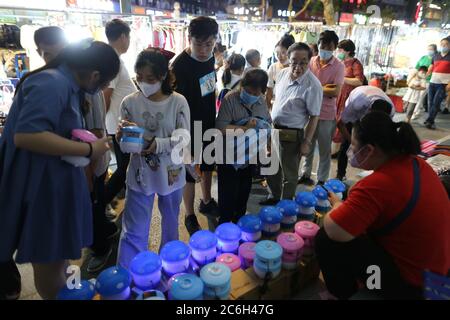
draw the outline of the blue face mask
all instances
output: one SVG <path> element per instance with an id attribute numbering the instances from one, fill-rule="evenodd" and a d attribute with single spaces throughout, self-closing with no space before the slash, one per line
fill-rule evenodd
<path id="1" fill-rule="evenodd" d="M 332 58 L 333 54 L 333 51 L 319 49 L 319 55 L 321 60 L 327 61 Z"/>
<path id="2" fill-rule="evenodd" d="M 249 94 L 243 89 L 242 88 L 240 95 L 241 102 L 246 105 L 252 105 L 256 103 L 258 101 L 260 97 L 258 96 L 254 96 Z"/>
<path id="3" fill-rule="evenodd" d="M 440 47 L 440 49 L 441 53 L 446 54 L 449 52 L 449 48 L 445 47 Z"/>
<path id="4" fill-rule="evenodd" d="M 429 56 L 433 56 L 435 53 L 435 51 L 431 50 L 429 50 L 428 53 Z"/>

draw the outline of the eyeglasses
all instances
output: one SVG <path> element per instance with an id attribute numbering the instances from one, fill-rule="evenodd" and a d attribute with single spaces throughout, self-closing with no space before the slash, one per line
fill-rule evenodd
<path id="1" fill-rule="evenodd" d="M 290 62 L 290 66 L 293 68 L 298 68 L 296 67 L 302 68 L 309 65 L 309 62 L 296 63 Z"/>

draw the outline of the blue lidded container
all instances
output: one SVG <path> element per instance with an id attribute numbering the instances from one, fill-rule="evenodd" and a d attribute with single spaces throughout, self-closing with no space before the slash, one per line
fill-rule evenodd
<path id="1" fill-rule="evenodd" d="M 223 300 L 228 299 L 231 287 L 231 272 L 229 268 L 223 264 L 219 263 L 212 263 L 203 267 L 200 272 L 200 277 L 204 284 L 204 297 L 207 299 L 219 299 Z"/>
<path id="2" fill-rule="evenodd" d="M 58 292 L 57 299 L 60 300 L 91 300 L 94 298 L 95 294 L 95 284 L 90 281 L 84 280 L 82 280 L 79 284 L 79 285 L 74 288 L 70 289 L 66 286 Z"/>
<path id="3" fill-rule="evenodd" d="M 280 209 L 283 215 L 283 218 L 281 222 L 281 227 L 284 228 L 291 228 L 294 226 L 297 221 L 297 217 L 300 212 L 300 208 L 298 204 L 293 200 L 291 200 L 285 199 L 278 202 L 279 203 L 275 206 Z"/>
<path id="4" fill-rule="evenodd" d="M 217 237 L 213 232 L 206 230 L 201 230 L 194 233 L 190 238 L 189 245 L 192 251 L 192 258 L 199 264 L 203 266 L 214 261 L 217 255 L 217 245 L 218 241 Z"/>
<path id="5" fill-rule="evenodd" d="M 149 251 L 145 251 L 136 255 L 130 263 L 130 272 L 133 278 L 134 284 L 137 287 L 142 290 L 148 290 L 156 288 L 160 282 L 161 278 L 161 274 L 162 264 L 161 258 L 155 253 Z"/>
<path id="6" fill-rule="evenodd" d="M 178 240 L 174 240 L 169 242 L 165 244 L 161 250 L 160 254 L 162 261 L 162 266 L 164 271 L 169 277 L 173 275 L 178 273 L 182 273 L 187 271 L 189 267 L 189 259 L 191 255 L 191 251 L 189 247 L 183 242 Z"/>
<path id="7" fill-rule="evenodd" d="M 122 128 L 122 136 L 120 142 L 120 148 L 123 153 L 138 153 L 142 152 L 144 145 L 144 137 L 145 129 L 135 126 L 129 126 Z"/>
<path id="8" fill-rule="evenodd" d="M 202 300 L 203 298 L 204 284 L 200 278 L 192 274 L 185 274 L 176 277 L 173 281 L 169 293 L 169 300 Z"/>
<path id="9" fill-rule="evenodd" d="M 113 266 L 101 272 L 97 279 L 95 288 L 103 300 L 126 300 L 129 298 L 130 294 L 131 274 L 124 268 L 119 266 Z"/>
<path id="10" fill-rule="evenodd" d="M 224 253 L 236 253 L 239 246 L 239 242 L 241 238 L 241 230 L 236 224 L 232 223 L 223 223 L 217 227 L 215 233 L 218 239 L 218 243 L 217 246 L 218 250 Z"/>
<path id="11" fill-rule="evenodd" d="M 256 242 L 261 238 L 262 222 L 260 218 L 257 214 L 247 214 L 239 218 L 238 225 L 241 229 L 242 233 L 241 237 L 242 241 L 247 242 Z"/>
<path id="12" fill-rule="evenodd" d="M 315 212 L 315 208 L 317 204 L 317 199 L 312 192 L 299 192 L 296 196 L 295 200 L 300 207 L 300 214 L 298 215 L 298 219 L 301 220 L 310 220 L 310 221 L 314 220 Z"/>
<path id="13" fill-rule="evenodd" d="M 324 213 L 328 212 L 331 208 L 330 202 L 329 202 L 328 198 L 328 194 L 327 190 L 323 187 L 319 185 L 318 185 L 312 191 L 314 195 L 317 199 L 317 203 L 315 208 L 317 212 Z"/>
<path id="14" fill-rule="evenodd" d="M 271 274 L 271 278 L 275 278 L 280 273 L 282 265 L 282 255 L 283 251 L 281 246 L 277 243 L 273 241 L 265 240 L 256 244 L 255 249 L 255 258 L 253 266 L 255 272 L 260 278 L 264 279 L 269 271 Z"/>
<path id="15" fill-rule="evenodd" d="M 324 187 L 331 192 L 335 193 L 342 201 L 343 198 L 343 194 L 346 190 L 346 188 L 345 184 L 341 181 L 337 179 L 331 179 L 326 182 L 325 181 Z"/>
<path id="16" fill-rule="evenodd" d="M 279 207 L 272 206 L 266 206 L 261 209 L 259 214 L 262 222 L 262 231 L 263 235 L 268 236 L 272 236 L 276 235 L 279 231 L 281 222 L 283 218 L 283 215 Z"/>

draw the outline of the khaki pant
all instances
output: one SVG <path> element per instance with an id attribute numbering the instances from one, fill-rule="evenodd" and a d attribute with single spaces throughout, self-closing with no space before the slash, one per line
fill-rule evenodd
<path id="1" fill-rule="evenodd" d="M 297 185 L 299 168 L 301 156 L 300 150 L 304 137 L 304 130 L 298 130 L 280 129 L 280 135 L 278 153 L 280 160 L 280 166 L 276 174 L 267 177 L 267 181 L 273 196 L 276 199 L 292 199 L 295 195 Z M 289 131 L 294 134 L 294 139 L 291 141 L 283 141 L 283 131 Z"/>

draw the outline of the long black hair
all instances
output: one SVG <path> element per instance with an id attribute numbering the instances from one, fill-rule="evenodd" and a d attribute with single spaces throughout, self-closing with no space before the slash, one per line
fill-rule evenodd
<path id="1" fill-rule="evenodd" d="M 392 155 L 400 154 L 409 155 L 418 155 L 421 151 L 421 143 L 416 133 L 410 124 L 403 122 L 393 122 L 389 115 L 384 112 L 378 111 L 371 111 L 360 121 L 356 123 L 354 127 L 356 138 L 362 146 L 363 145 L 370 144 L 378 147 L 387 154 Z"/>
<path id="2" fill-rule="evenodd" d="M 137 58 L 135 65 L 135 70 L 137 74 L 137 70 L 149 66 L 154 76 L 159 79 L 164 78 L 163 82 L 162 80 L 161 90 L 165 95 L 169 95 L 173 93 L 175 83 L 175 79 L 172 73 L 169 69 L 170 53 L 162 50 L 158 48 L 149 48 L 140 52 Z"/>
<path id="3" fill-rule="evenodd" d="M 88 39 L 80 41 L 79 43 L 69 45 L 54 59 L 44 66 L 29 73 L 22 77 L 16 88 L 15 95 L 18 92 L 21 86 L 28 77 L 43 71 L 50 69 L 55 69 L 64 64 L 68 66 L 72 70 L 82 75 L 94 71 L 99 71 L 100 75 L 100 84 L 105 85 L 116 77 L 120 68 L 120 61 L 118 56 L 112 47 L 102 42 L 101 42 Z"/>
<path id="4" fill-rule="evenodd" d="M 231 71 L 235 71 L 240 70 L 245 68 L 245 66 L 246 62 L 245 57 L 240 54 L 237 54 L 233 53 L 227 60 L 227 65 L 225 69 L 223 74 L 222 79 L 224 86 L 229 84 L 231 81 L 232 76 Z"/>

